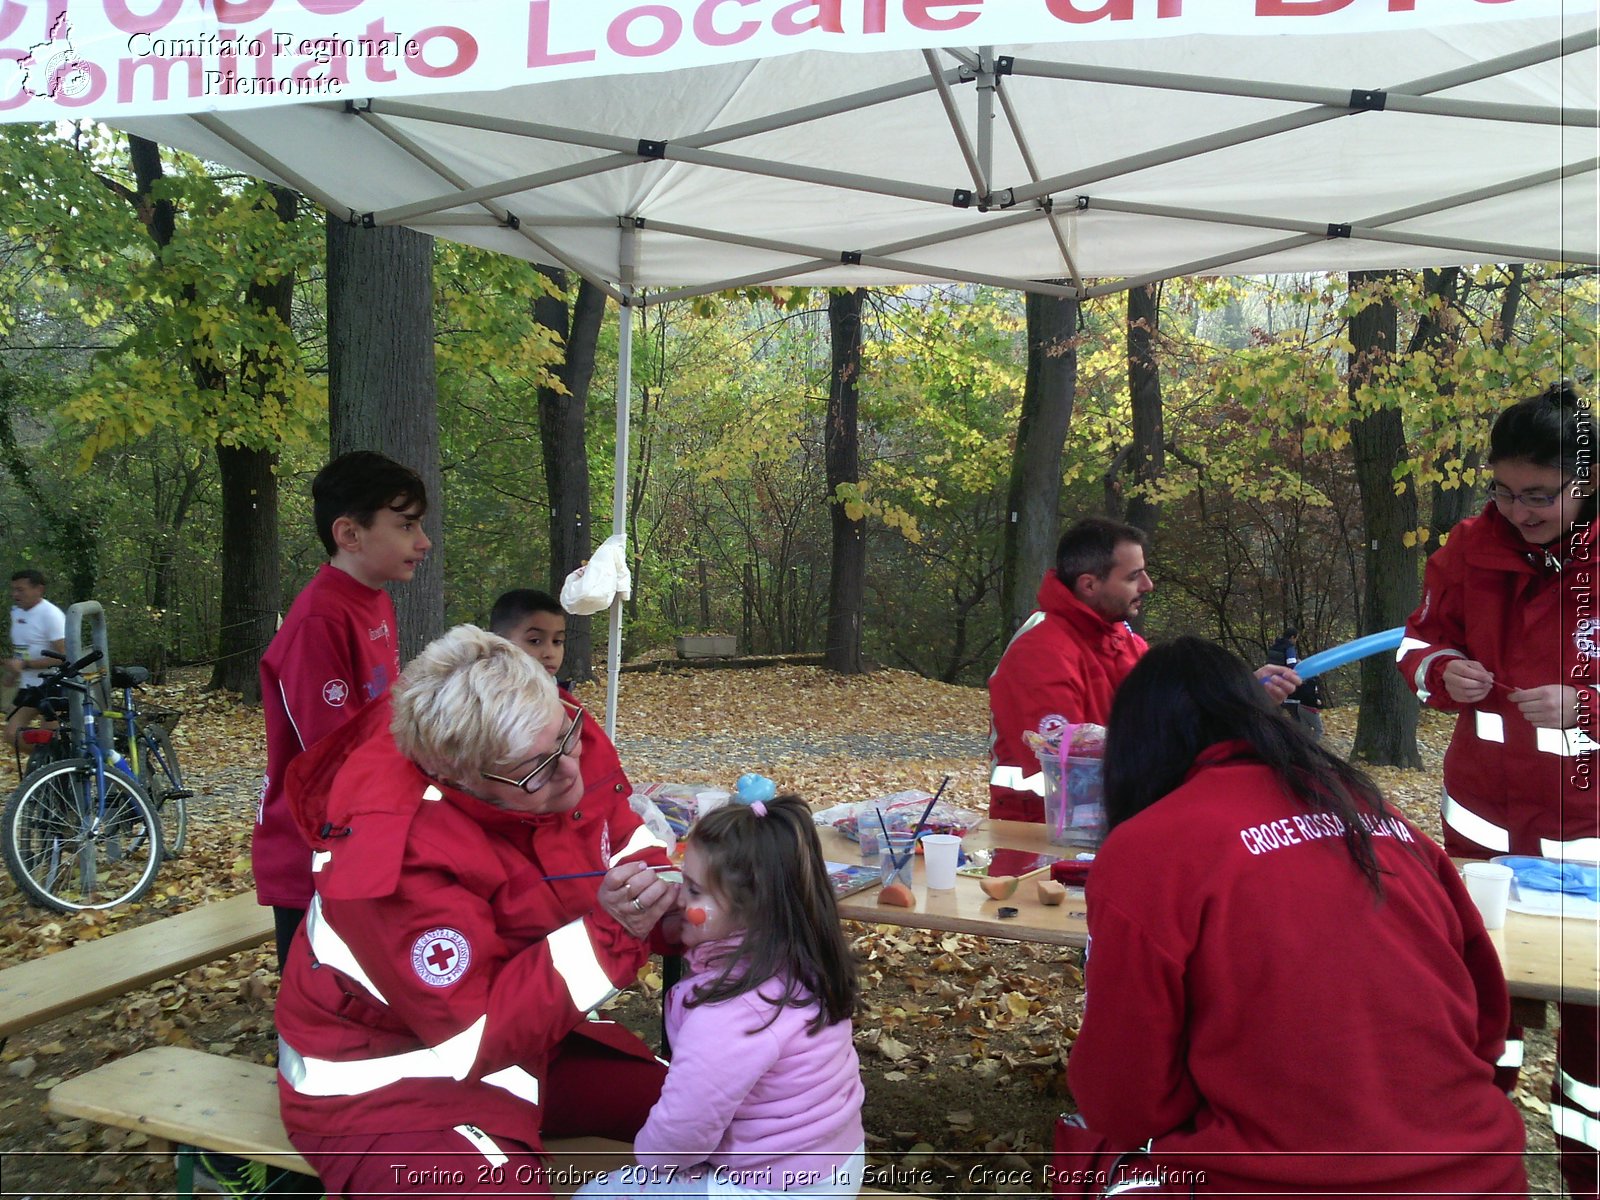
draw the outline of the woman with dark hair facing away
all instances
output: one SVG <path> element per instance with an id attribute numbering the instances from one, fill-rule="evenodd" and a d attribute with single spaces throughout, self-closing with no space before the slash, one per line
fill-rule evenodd
<path id="1" fill-rule="evenodd" d="M 1425 704 L 1459 714 L 1445 759 L 1442 816 L 1446 848 L 1457 857 L 1484 858 L 1504 853 L 1595 862 L 1600 856 L 1600 766 L 1596 756 L 1600 703 L 1595 688 L 1595 655 L 1600 652 L 1600 597 L 1595 593 L 1595 430 L 1589 402 L 1566 383 L 1503 409 L 1492 426 L 1488 457 L 1492 476 L 1483 512 L 1458 524 L 1427 564 L 1422 600 L 1410 619 L 1397 658 L 1401 674 Z M 1551 1111 L 1567 1186 L 1574 1196 L 1596 1197 L 1600 1146 L 1600 1009 L 1563 1003 Z M 1501 1086 L 1511 1089 L 1522 1060 L 1521 1029 L 1513 1028 L 1502 1063 Z"/>
<path id="2" fill-rule="evenodd" d="M 1368 777 L 1323 749 L 1275 710 L 1241 659 L 1202 639 L 1182 638 L 1149 651 L 1121 685 L 1112 708 L 1104 766 L 1109 831 L 1088 881 L 1087 1007 L 1067 1068 L 1082 1125 L 1063 1118 L 1056 1136 L 1058 1193 L 1079 1194 L 1058 1182 L 1101 1156 L 1152 1145 L 1134 1169 L 1141 1178 L 1161 1178 L 1174 1194 L 1525 1194 L 1521 1117 L 1493 1079 L 1510 1002 L 1496 952 L 1452 863 L 1439 848 L 1389 807 Z"/>
<path id="3" fill-rule="evenodd" d="M 677 904 L 689 973 L 668 994 L 665 1019 L 673 1056 L 660 1096 L 633 1142 L 638 1168 L 589 1183 L 577 1194 L 580 1200 L 631 1197 L 812 1197 L 840 1200 L 857 1195 L 864 1174 L 863 1090 L 850 1020 L 857 1000 L 857 973 L 843 932 L 810 809 L 799 797 L 790 795 L 753 803 L 737 802 L 705 815 L 689 831 Z"/>

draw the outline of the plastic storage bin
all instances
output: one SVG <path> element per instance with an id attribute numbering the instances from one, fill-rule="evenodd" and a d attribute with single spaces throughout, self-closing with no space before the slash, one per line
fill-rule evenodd
<path id="1" fill-rule="evenodd" d="M 1037 751 L 1045 782 L 1044 809 L 1048 840 L 1051 844 L 1094 847 L 1103 841 L 1106 829 L 1103 795 L 1102 761 L 1098 759 L 1063 756 L 1051 748 Z"/>

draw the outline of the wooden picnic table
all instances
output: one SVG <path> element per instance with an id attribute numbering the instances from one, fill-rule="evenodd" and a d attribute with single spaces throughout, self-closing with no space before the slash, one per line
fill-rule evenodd
<path id="1" fill-rule="evenodd" d="M 926 888 L 920 855 L 914 866 L 915 910 L 877 904 L 876 887 L 843 899 L 838 906 L 843 918 L 865 922 L 980 935 L 1008 940 L 1077 947 L 1088 943 L 1084 897 L 1081 889 L 1069 889 L 1064 904 L 1052 907 L 1039 903 L 1034 883 L 1049 873 L 1043 871 L 1023 878 L 1015 896 L 1001 902 L 986 897 L 975 878 L 959 877 L 954 891 L 931 892 Z M 1600 1006 L 1600 924 L 1593 920 L 1532 915 L 1510 911 L 1503 928 L 1492 932 L 1512 998 L 1537 1001 L 1555 1000 Z M 1066 858 L 1074 857 L 1078 848 L 1049 845 L 1042 824 L 988 820 L 967 835 L 964 844 L 967 851 L 999 847 L 1050 852 Z M 859 847 L 836 831 L 819 829 L 825 856 L 835 862 L 859 862 Z M 999 917 L 1001 907 L 1016 908 L 1016 917 Z"/>

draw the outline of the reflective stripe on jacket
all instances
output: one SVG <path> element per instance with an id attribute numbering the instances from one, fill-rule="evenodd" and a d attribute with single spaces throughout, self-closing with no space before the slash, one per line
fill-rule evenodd
<path id="1" fill-rule="evenodd" d="M 650 951 L 594 904 L 599 878 L 548 881 L 547 876 L 599 870 L 626 856 L 665 865 L 665 852 L 616 794 L 594 788 L 570 813 L 512 814 L 430 779 L 396 750 L 384 719 L 374 718 L 351 726 L 361 745 L 327 750 L 332 777 L 308 781 L 301 771 L 293 798 L 303 827 L 321 830 L 315 900 L 290 952 L 276 1014 L 281 1039 L 279 1080 L 282 1115 L 290 1133 L 383 1132 L 446 1127 L 462 1122 L 538 1145 L 541 1089 L 551 1055 L 567 1036 L 579 1033 L 648 1059 L 649 1049 L 618 1026 L 587 1021 L 586 1015 L 633 979 Z"/>

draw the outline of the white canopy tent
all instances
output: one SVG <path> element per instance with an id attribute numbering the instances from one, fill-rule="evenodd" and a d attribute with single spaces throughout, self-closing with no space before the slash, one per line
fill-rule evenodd
<path id="1" fill-rule="evenodd" d="M 143 17 L 125 0 L 53 0 L 32 29 L 0 8 L 0 117 L 32 121 L 90 114 L 144 136 L 290 186 L 355 222 L 400 225 L 575 271 L 630 306 L 753 284 L 852 286 L 947 279 L 1085 298 L 1180 274 L 1242 274 L 1542 260 L 1600 262 L 1599 16 L 1587 0 L 1205 0 L 1104 0 L 566 0 L 460 3 L 447 12 L 421 0 L 218 0 L 147 0 Z M 629 345 L 623 320 L 615 527 L 623 529 Z M 612 609 L 612 725 L 620 607 Z"/>

